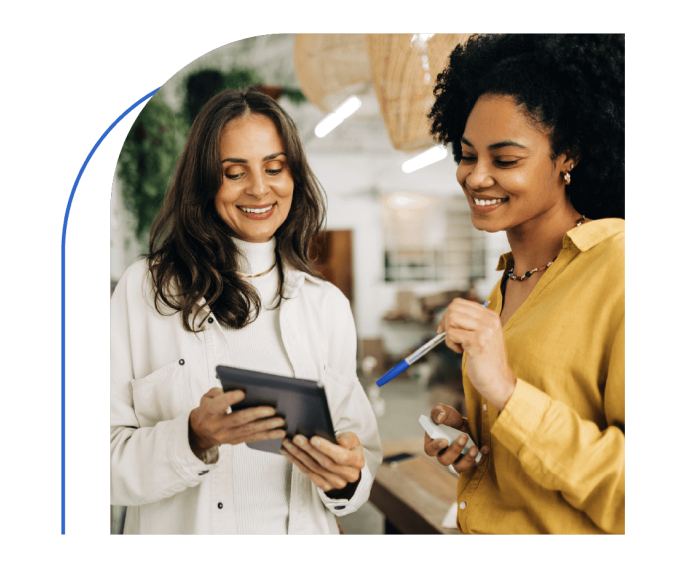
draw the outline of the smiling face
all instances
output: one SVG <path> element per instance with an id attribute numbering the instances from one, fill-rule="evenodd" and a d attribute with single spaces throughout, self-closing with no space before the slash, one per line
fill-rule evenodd
<path id="1" fill-rule="evenodd" d="M 249 242 L 267 242 L 287 218 L 292 202 L 294 183 L 281 137 L 271 119 L 261 114 L 251 114 L 231 120 L 223 128 L 220 141 L 220 154 L 223 171 L 223 181 L 215 197 L 215 205 L 219 215 L 233 230 L 239 239 Z"/>
<path id="2" fill-rule="evenodd" d="M 510 229 L 540 218 L 557 215 L 571 208 L 565 193 L 563 171 L 570 171 L 573 161 L 561 155 L 553 164 L 551 157 L 551 145 L 547 134 L 536 128 L 522 112 L 510 96 L 483 96 L 476 103 L 468 118 L 462 139 L 462 158 L 457 170 L 457 179 L 466 194 L 471 210 L 473 224 L 477 229 L 493 232 Z"/>

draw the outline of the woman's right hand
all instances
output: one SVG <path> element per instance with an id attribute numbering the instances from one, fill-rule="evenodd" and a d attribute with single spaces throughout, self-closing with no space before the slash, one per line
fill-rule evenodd
<path id="1" fill-rule="evenodd" d="M 435 457 L 440 464 L 447 466 L 451 465 L 458 474 L 476 465 L 475 458 L 478 453 L 478 448 L 474 446 L 463 457 L 459 458 L 468 438 L 471 434 L 469 429 L 467 420 L 455 409 L 443 404 L 436 404 L 431 411 L 431 418 L 437 424 L 443 424 L 463 432 L 466 435 L 459 435 L 449 447 L 446 439 L 432 439 L 426 432 L 424 444 L 424 450 L 427 455 Z M 480 450 L 484 460 L 489 451 L 489 446 L 483 446 Z"/>
<path id="2" fill-rule="evenodd" d="M 274 417 L 275 409 L 268 406 L 255 407 L 227 413 L 227 409 L 245 398 L 244 391 L 238 390 L 223 392 L 221 388 L 214 387 L 204 394 L 200 401 L 200 405 L 190 413 L 189 422 L 189 443 L 194 454 L 198 456 L 203 452 L 215 446 L 226 444 L 236 445 L 240 443 L 282 438 L 286 437 L 286 430 L 280 429 L 285 423 L 282 417 Z"/>

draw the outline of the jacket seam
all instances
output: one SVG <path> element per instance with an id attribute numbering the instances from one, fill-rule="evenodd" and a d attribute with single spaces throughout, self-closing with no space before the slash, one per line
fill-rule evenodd
<path id="1" fill-rule="evenodd" d="M 114 397 L 125 402 L 130 405 L 133 405 L 133 397 L 125 397 L 115 392 L 111 392 L 109 396 Z"/>

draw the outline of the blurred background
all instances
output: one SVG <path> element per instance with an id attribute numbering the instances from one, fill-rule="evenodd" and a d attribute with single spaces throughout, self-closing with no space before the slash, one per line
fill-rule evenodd
<path id="1" fill-rule="evenodd" d="M 445 307 L 456 296 L 482 302 L 498 279 L 495 269 L 499 256 L 510 249 L 504 233 L 482 233 L 472 227 L 468 205 L 455 177 L 456 167 L 450 150 L 437 146 L 429 135 L 428 113 L 433 103 L 432 89 L 453 48 L 470 34 L 286 34 L 254 37 L 223 46 L 195 60 L 171 78 L 145 105 L 125 141 L 113 183 L 111 203 L 111 292 L 127 266 L 148 250 L 149 227 L 161 204 L 175 164 L 192 121 L 205 102 L 222 89 L 257 85 L 281 104 L 298 125 L 309 163 L 328 195 L 327 229 L 312 245 L 312 255 L 318 270 L 350 299 L 357 329 L 359 377 L 375 410 L 383 443 L 391 444 L 424 436 L 417 418 L 439 401 L 465 411 L 459 356 L 442 344 L 381 389 L 374 381 L 434 335 Z M 355 534 L 399 532 L 374 503 L 367 503 L 359 512 L 340 518 L 344 533 Z M 124 509 L 113 508 L 112 533 L 120 533 Z"/>

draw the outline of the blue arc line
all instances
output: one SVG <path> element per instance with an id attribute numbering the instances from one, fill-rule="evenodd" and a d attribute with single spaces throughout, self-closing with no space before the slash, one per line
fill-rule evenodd
<path id="1" fill-rule="evenodd" d="M 136 107 L 154 95 L 160 89 L 157 88 L 134 103 L 115 120 L 102 135 L 89 153 L 80 170 L 71 191 L 66 210 L 63 225 L 61 249 L 61 512 L 61 534 L 65 536 L 65 342 L 65 256 L 66 234 L 69 215 L 74 195 L 84 171 L 93 155 L 105 138 L 118 123 Z"/>

